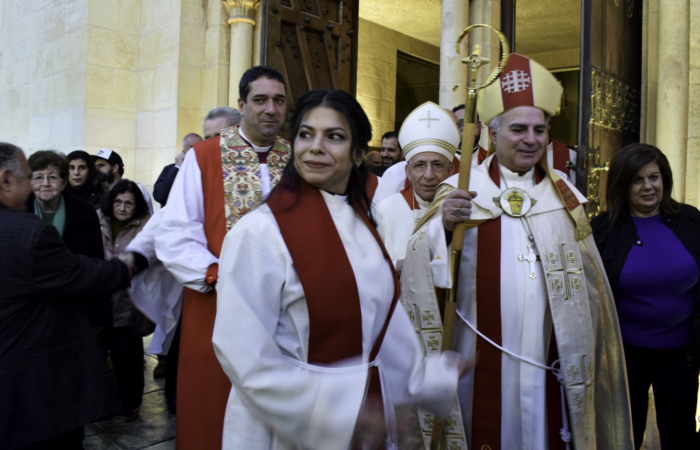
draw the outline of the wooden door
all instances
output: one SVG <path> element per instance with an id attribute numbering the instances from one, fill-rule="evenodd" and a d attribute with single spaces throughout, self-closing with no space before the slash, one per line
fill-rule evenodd
<path id="1" fill-rule="evenodd" d="M 287 125 L 293 112 L 296 99 L 308 90 L 322 88 L 344 90 L 355 96 L 357 61 L 357 44 L 359 0 L 268 0 L 262 4 L 262 23 L 266 25 L 263 29 L 261 47 L 261 63 L 279 69 L 287 83 Z M 282 136 L 285 132 L 283 126 Z"/>
<path id="2" fill-rule="evenodd" d="M 642 31 L 642 0 L 582 0 L 582 34 L 579 112 L 579 148 L 577 166 L 577 188 L 588 197 L 588 213 L 591 218 L 605 209 L 606 166 L 616 152 L 627 144 L 639 142 L 640 124 Z"/>

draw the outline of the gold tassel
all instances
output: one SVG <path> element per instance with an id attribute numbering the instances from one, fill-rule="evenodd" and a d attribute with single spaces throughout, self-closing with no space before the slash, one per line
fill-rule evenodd
<path id="1" fill-rule="evenodd" d="M 578 221 L 575 230 L 575 241 L 581 241 L 587 237 L 592 234 L 592 229 L 588 221 L 585 217 L 583 220 Z"/>

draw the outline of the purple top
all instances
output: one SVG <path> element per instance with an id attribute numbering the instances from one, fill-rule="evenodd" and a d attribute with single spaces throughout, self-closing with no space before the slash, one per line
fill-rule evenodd
<path id="1" fill-rule="evenodd" d="M 696 291 L 695 287 L 699 277 L 698 267 L 694 259 L 668 226 L 663 225 L 661 214 L 647 218 L 632 217 L 640 240 L 632 246 L 620 276 L 618 297 L 616 302 L 623 341 L 633 345 L 649 348 L 672 348 L 686 346 L 691 342 L 692 320 Z"/>

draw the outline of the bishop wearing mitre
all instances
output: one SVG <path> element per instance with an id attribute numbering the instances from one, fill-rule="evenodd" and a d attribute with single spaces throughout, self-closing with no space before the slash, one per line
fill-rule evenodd
<path id="1" fill-rule="evenodd" d="M 407 245 L 415 227 L 429 207 L 437 192 L 438 185 L 455 172 L 454 158 L 460 138 L 457 127 L 452 117 L 444 110 L 434 103 L 426 102 L 414 110 L 403 123 L 398 136 L 399 143 L 406 161 L 405 174 L 410 182 L 400 191 L 379 202 L 376 211 L 378 231 L 391 258 L 400 273 L 402 267 Z"/>
<path id="2" fill-rule="evenodd" d="M 488 131 L 494 152 L 481 165 L 472 166 L 468 193 L 457 189 L 458 174 L 443 182 L 430 209 L 426 212 L 410 242 L 402 278 L 403 302 L 415 305 L 419 313 L 430 291 L 426 286 L 456 289 L 458 319 L 454 330 L 453 349 L 471 358 L 478 354 L 478 365 L 461 380 L 458 394 L 465 440 L 471 449 L 602 449 L 619 450 L 632 449 L 631 421 L 621 337 L 612 294 L 583 206 L 587 199 L 562 174 L 547 164 L 548 121 L 556 112 L 563 88 L 546 68 L 522 55 L 512 54 L 498 81 L 478 93 L 477 110 Z M 454 287 L 449 266 L 452 231 L 457 223 L 466 223 L 458 285 Z M 422 271 L 413 268 L 430 267 Z"/>

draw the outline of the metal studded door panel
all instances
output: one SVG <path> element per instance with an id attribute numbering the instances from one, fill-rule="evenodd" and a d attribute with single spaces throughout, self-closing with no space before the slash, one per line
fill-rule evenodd
<path id="1" fill-rule="evenodd" d="M 268 0 L 263 6 L 263 14 L 262 21 L 265 25 L 261 46 L 261 63 L 277 68 L 284 76 L 288 86 L 287 121 L 290 117 L 297 99 L 306 91 L 320 88 L 344 90 L 355 96 L 357 59 L 357 32 L 359 0 Z"/>
<path id="2" fill-rule="evenodd" d="M 605 198 L 608 164 L 616 152 L 626 145 L 635 142 L 639 142 L 640 116 L 642 20 L 642 0 L 582 0 L 582 28 L 580 110 L 577 186 L 588 198 L 588 211 L 590 218 L 606 209 Z"/>

